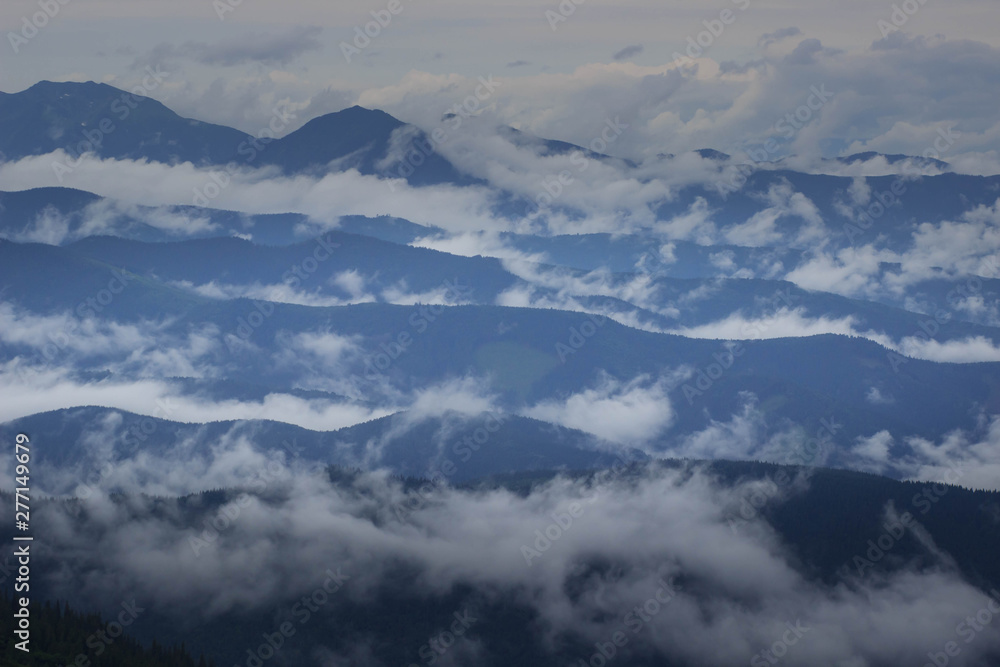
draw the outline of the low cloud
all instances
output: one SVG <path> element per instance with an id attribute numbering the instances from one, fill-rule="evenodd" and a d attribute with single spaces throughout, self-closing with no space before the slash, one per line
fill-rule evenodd
<path id="1" fill-rule="evenodd" d="M 250 213 L 303 213 L 334 228 L 342 215 L 363 215 L 374 217 L 389 214 L 423 224 L 457 231 L 510 228 L 511 223 L 492 215 L 493 193 L 478 187 L 433 186 L 412 188 L 401 179 L 392 180 L 393 194 L 387 181 L 351 170 L 329 174 L 321 178 L 304 176 L 282 177 L 272 168 L 242 169 L 230 175 L 232 181 L 210 203 L 211 207 Z M 199 168 L 189 163 L 174 165 L 127 160 L 99 159 L 86 155 L 77 162 L 61 151 L 49 155 L 25 158 L 16 162 L 0 163 L 0 181 L 9 189 L 62 186 L 85 190 L 131 205 L 166 206 L 191 206 L 197 192 L 213 181 L 214 170 Z M 73 170 L 60 181 L 52 173 L 52 163 L 74 164 Z"/>
<path id="2" fill-rule="evenodd" d="M 523 415 L 589 433 L 608 441 L 625 445 L 640 446 L 663 433 L 673 423 L 674 413 L 667 394 L 668 389 L 664 380 L 655 381 L 646 376 L 640 376 L 628 382 L 622 382 L 605 374 L 595 386 L 570 395 L 565 400 L 551 399 L 525 409 Z"/>
<path id="3" fill-rule="evenodd" d="M 187 511 L 165 511 L 150 500 L 113 501 L 99 493 L 89 498 L 78 513 L 61 503 L 38 507 L 36 522 L 54 553 L 75 553 L 61 568 L 41 568 L 42 576 L 60 598 L 115 603 L 126 591 L 142 600 L 156 600 L 159 613 L 208 620 L 220 614 L 270 611 L 309 592 L 331 567 L 350 577 L 342 599 L 371 600 L 372 591 L 402 566 L 409 576 L 393 579 L 407 594 L 432 598 L 464 586 L 491 591 L 518 591 L 517 600 L 538 616 L 532 630 L 545 646 L 609 641 L 630 610 L 650 599 L 668 582 L 672 593 L 643 624 L 646 630 L 630 636 L 630 650 L 689 664 L 742 665 L 779 639 L 792 621 L 805 633 L 783 658 L 787 665 L 878 664 L 893 660 L 919 664 L 929 649 L 954 638 L 956 621 L 981 608 L 987 599 L 945 563 L 923 571 L 903 565 L 872 587 L 827 586 L 806 572 L 769 526 L 760 520 L 735 533 L 725 521 L 750 488 L 722 489 L 706 477 L 659 470 L 627 481 L 608 478 L 589 484 L 557 478 L 520 496 L 502 489 L 477 492 L 436 489 L 401 515 L 391 509 L 408 502 L 400 486 L 375 473 L 337 487 L 317 476 L 299 476 L 293 484 L 277 475 L 262 493 L 252 493 L 236 518 L 197 550 L 191 544 L 204 530 Z M 542 553 L 528 560 L 525 550 L 557 515 L 572 510 L 577 516 Z M 989 625 L 962 654 L 980 660 L 1000 647 L 998 631 Z"/>
<path id="4" fill-rule="evenodd" d="M 734 313 L 723 319 L 704 324 L 670 329 L 668 333 L 694 338 L 725 340 L 755 340 L 812 336 L 830 334 L 865 338 L 896 351 L 906 357 L 944 363 L 967 363 L 1000 361 L 1000 344 L 985 336 L 978 336 L 940 340 L 930 339 L 925 335 L 911 336 L 895 339 L 883 332 L 867 329 L 859 325 L 854 315 L 837 318 L 824 316 L 808 317 L 803 308 L 792 309 L 784 307 L 765 317 L 748 317 L 739 312 Z"/>
<path id="5" fill-rule="evenodd" d="M 721 320 L 697 326 L 674 328 L 669 333 L 694 338 L 729 340 L 744 340 L 810 336 L 824 334 L 856 335 L 855 321 L 853 317 L 847 317 L 836 319 L 824 317 L 812 318 L 805 315 L 804 308 L 791 309 L 784 307 L 769 316 L 758 318 L 749 318 L 740 313 L 734 313 Z"/>
<path id="6" fill-rule="evenodd" d="M 99 406 L 119 409 L 141 415 L 164 417 L 164 405 L 169 406 L 167 417 L 172 420 L 188 423 L 201 423 L 232 420 L 269 420 L 289 423 L 313 430 L 333 430 L 393 413 L 394 409 L 374 409 L 353 403 L 326 399 L 306 399 L 277 391 L 268 394 L 261 400 L 209 400 L 185 394 L 181 388 L 163 380 L 153 379 L 131 380 L 111 378 L 99 381 L 85 382 L 72 378 L 63 370 L 26 367 L 19 358 L 0 365 L 0 377 L 3 381 L 0 390 L 0 423 L 47 411 L 84 406 Z"/>
<path id="7" fill-rule="evenodd" d="M 850 449 L 851 465 L 880 474 L 890 472 L 899 477 L 923 481 L 939 482 L 943 481 L 974 489 L 1000 490 L 1000 418 L 994 416 L 989 419 L 985 427 L 974 433 L 958 430 L 948 434 L 939 442 L 915 437 L 896 437 L 885 429 L 867 438 L 859 438 Z"/>
<path id="8" fill-rule="evenodd" d="M 63 213 L 52 206 L 46 206 L 31 220 L 19 228 L 1 230 L 0 237 L 19 243 L 42 243 L 50 245 L 63 245 L 86 237 L 103 235 L 124 236 L 137 233 L 145 228 L 178 238 L 206 236 L 220 231 L 220 226 L 212 221 L 207 212 L 192 207 L 170 206 L 153 207 L 128 204 L 111 199 L 99 199 L 77 211 Z"/>

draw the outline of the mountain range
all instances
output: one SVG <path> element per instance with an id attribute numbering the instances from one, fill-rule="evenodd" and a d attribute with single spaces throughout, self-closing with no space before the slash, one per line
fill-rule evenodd
<path id="1" fill-rule="evenodd" d="M 256 134 L 180 116 L 158 101 L 103 84 L 45 82 L 0 97 L 0 347 L 0 441 L 31 436 L 41 595 L 110 617 L 126 596 L 151 610 L 128 634 L 146 645 L 146 662 L 262 664 L 261 642 L 283 635 L 282 664 L 594 664 L 621 625 L 630 640 L 628 665 L 744 664 L 777 629 L 805 618 L 849 664 L 891 665 L 928 653 L 882 639 L 898 627 L 954 628 L 953 617 L 1000 585 L 994 554 L 1000 532 L 1000 177 L 962 174 L 944 160 L 859 152 L 804 167 L 792 157 L 749 164 L 738 154 L 708 149 L 640 161 L 444 113 L 436 127 L 419 127 L 358 105 L 302 122 L 294 108 L 278 105 L 271 127 Z M 46 624 L 67 637 L 53 661 L 68 661 L 78 629 L 74 615 L 46 612 Z M 453 626 L 455 648 L 442 652 L 436 638 Z M 628 615 L 651 598 L 663 615 Z M 1 480 L 14 479 L 15 463 L 0 458 Z M 7 481 L 0 502 L 13 512 Z"/>

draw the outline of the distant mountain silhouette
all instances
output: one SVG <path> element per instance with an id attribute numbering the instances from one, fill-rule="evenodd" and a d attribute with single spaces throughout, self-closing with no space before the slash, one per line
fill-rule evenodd
<path id="1" fill-rule="evenodd" d="M 75 158 L 84 152 L 92 152 L 103 158 L 142 159 L 167 163 L 188 161 L 197 164 L 221 164 L 236 158 L 238 146 L 250 136 L 231 128 L 181 117 L 153 98 L 136 96 L 106 84 L 43 81 L 22 92 L 0 96 L 0 125 L 10 130 L 0 134 L 0 149 L 9 161 L 62 149 Z"/>
<path id="2" fill-rule="evenodd" d="M 102 83 L 42 82 L 16 94 L 0 93 L 0 123 L 11 130 L 0 136 L 0 151 L 8 161 L 63 149 L 74 159 L 89 151 L 103 158 L 147 160 L 166 163 L 191 162 L 196 165 L 278 166 L 287 173 L 357 170 L 362 174 L 402 178 L 415 185 L 446 183 L 468 185 L 478 181 L 463 175 L 436 151 L 429 137 L 416 127 L 399 121 L 383 111 L 370 110 L 357 106 L 310 120 L 302 127 L 275 141 L 265 131 L 262 140 L 229 127 L 183 118 L 154 99 L 133 94 Z M 295 117 L 277 119 L 287 125 Z"/>

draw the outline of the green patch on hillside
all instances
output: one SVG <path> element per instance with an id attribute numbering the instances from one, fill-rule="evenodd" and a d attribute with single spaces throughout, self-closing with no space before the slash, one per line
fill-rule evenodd
<path id="1" fill-rule="evenodd" d="M 478 347 L 475 353 L 475 362 L 478 370 L 489 374 L 493 379 L 494 388 L 505 391 L 513 391 L 520 398 L 525 398 L 533 385 L 544 377 L 560 363 L 553 355 L 544 353 L 526 345 L 505 341 L 488 343 Z"/>

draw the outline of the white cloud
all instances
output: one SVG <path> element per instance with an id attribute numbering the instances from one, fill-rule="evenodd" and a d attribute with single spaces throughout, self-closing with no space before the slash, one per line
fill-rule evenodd
<path id="1" fill-rule="evenodd" d="M 865 338 L 891 349 L 907 357 L 945 363 L 966 363 L 1000 361 L 1000 344 L 983 335 L 958 339 L 935 340 L 924 334 L 895 339 L 883 332 L 860 327 L 854 316 L 835 318 L 825 316 L 807 317 L 803 308 L 790 309 L 784 306 L 772 314 L 761 317 L 747 317 L 738 311 L 720 320 L 704 324 L 670 329 L 668 333 L 694 338 L 721 340 L 755 340 L 812 336 L 826 334 L 844 335 Z"/>
<path id="2" fill-rule="evenodd" d="M 3 233 L 5 237 L 16 242 L 31 242 L 60 245 L 90 236 L 103 235 L 115 235 L 124 236 L 141 224 L 176 237 L 198 236 L 217 231 L 221 228 L 203 211 L 172 206 L 153 207 L 127 204 L 110 199 L 99 199 L 81 209 L 64 215 L 52 206 L 46 206 L 27 224 L 21 229 Z"/>
<path id="3" fill-rule="evenodd" d="M 758 318 L 748 318 L 740 313 L 734 313 L 721 320 L 697 326 L 675 328 L 669 332 L 687 337 L 726 340 L 745 340 L 811 336 L 831 333 L 845 335 L 856 335 L 855 320 L 850 316 L 837 319 L 824 317 L 812 318 L 805 316 L 803 308 L 791 309 L 784 307 L 770 315 Z"/>
<path id="4" fill-rule="evenodd" d="M 674 412 L 668 397 L 665 380 L 654 381 L 646 376 L 637 377 L 626 383 L 606 375 L 595 386 L 570 395 L 564 400 L 553 399 L 544 401 L 528 408 L 522 412 L 526 416 L 590 433 L 610 442 L 632 445 L 641 445 L 663 433 L 673 422 Z"/>
<path id="5" fill-rule="evenodd" d="M 372 590 L 402 566 L 410 576 L 395 578 L 397 590 L 417 596 L 441 596 L 461 585 L 517 594 L 518 602 L 532 609 L 543 646 L 570 635 L 588 645 L 609 639 L 629 611 L 653 597 L 664 581 L 675 583 L 674 596 L 644 622 L 650 627 L 630 639 L 638 648 L 669 660 L 697 664 L 740 665 L 781 636 L 790 620 L 809 628 L 806 638 L 786 654 L 789 665 L 874 664 L 893 659 L 917 664 L 926 656 L 926 639 L 953 638 L 956 619 L 982 607 L 986 598 L 930 550 L 921 555 L 939 565 L 930 569 L 896 568 L 875 586 L 826 585 L 806 571 L 766 523 L 757 520 L 734 532 L 725 521 L 755 487 L 752 483 L 724 490 L 696 470 L 690 474 L 660 470 L 627 481 L 600 476 L 591 484 L 557 478 L 519 495 L 503 489 L 474 492 L 432 489 L 416 504 L 383 475 L 362 475 L 354 484 L 335 487 L 318 476 L 298 476 L 293 484 L 280 474 L 262 493 L 251 494 L 237 516 L 196 555 L 190 541 L 203 527 L 189 524 L 184 511 L 169 511 L 137 498 L 129 503 L 111 502 L 102 494 L 92 495 L 72 521 L 66 504 L 49 504 L 33 518 L 55 552 L 76 554 L 63 568 L 39 570 L 56 592 L 116 603 L 126 589 L 140 599 L 155 599 L 161 612 L 198 619 L 228 612 L 272 609 L 311 591 L 331 566 L 351 578 L 339 594 L 357 601 L 371 599 Z M 545 552 L 527 564 L 523 551 L 554 519 L 575 507 L 582 509 Z M 214 464 L 222 476 L 266 462 L 232 442 L 213 455 L 232 462 Z M 977 659 L 1000 645 L 997 630 L 989 626 L 962 653 Z M 612 563 L 611 571 L 580 570 L 581 563 Z"/>
<path id="6" fill-rule="evenodd" d="M 895 399 L 890 395 L 884 395 L 879 388 L 872 386 L 866 394 L 866 400 L 870 403 L 876 405 L 891 404 L 895 402 Z"/>
<path id="7" fill-rule="evenodd" d="M 413 421 L 420 421 L 454 412 L 473 416 L 496 409 L 495 398 L 491 393 L 486 382 L 472 377 L 465 377 L 448 380 L 417 390 L 408 408 L 407 418 Z"/>
<path id="8" fill-rule="evenodd" d="M 249 284 L 230 284 L 213 281 L 195 286 L 191 281 L 171 281 L 170 285 L 204 297 L 223 300 L 227 299 L 246 298 L 270 302 L 319 307 L 331 307 L 373 302 L 377 299 L 369 294 L 361 294 L 344 299 L 324 294 L 318 289 L 311 292 L 296 288 L 288 283 L 261 284 L 256 282 Z"/>
<path id="9" fill-rule="evenodd" d="M 849 453 L 860 460 L 860 467 L 869 471 L 881 474 L 887 470 L 890 464 L 890 449 L 893 444 L 893 439 L 889 431 L 883 430 L 872 436 L 859 438 Z"/>
<path id="10" fill-rule="evenodd" d="M 366 215 L 372 217 L 386 214 L 458 231 L 472 229 L 501 229 L 509 223 L 494 218 L 489 212 L 492 194 L 482 188 L 442 186 L 412 188 L 399 179 L 389 182 L 375 177 L 363 176 L 353 170 L 331 174 L 319 179 L 303 176 L 281 178 L 273 168 L 242 169 L 230 175 L 231 181 L 209 205 L 216 208 L 255 213 L 277 213 L 298 212 L 319 219 L 331 219 L 346 215 Z M 7 189 L 22 189 L 51 186 L 73 187 L 114 199 L 128 205 L 191 206 L 196 192 L 212 181 L 212 169 L 197 168 L 190 163 L 175 165 L 126 160 L 98 159 L 87 154 L 61 182 L 54 176 L 51 165 L 56 161 L 64 163 L 70 158 L 60 150 L 52 154 L 26 158 L 16 162 L 0 163 L 0 185 Z"/>
<path id="11" fill-rule="evenodd" d="M 678 240 L 690 240 L 705 245 L 711 245 L 716 239 L 716 227 L 712 220 L 713 213 L 708 204 L 707 200 L 702 197 L 697 197 L 686 212 L 677 215 L 667 221 L 659 221 L 653 226 L 654 230 L 663 235 L 665 239 Z"/>
<path id="12" fill-rule="evenodd" d="M 955 339 L 941 341 L 932 339 L 928 339 L 924 336 L 905 337 L 896 344 L 889 342 L 888 346 L 894 348 L 905 356 L 932 361 L 947 363 L 966 363 L 1000 361 L 1000 345 L 984 336 L 977 336 L 959 340 Z"/>
<path id="13" fill-rule="evenodd" d="M 70 377 L 63 370 L 26 368 L 18 358 L 0 366 L 0 423 L 42 412 L 73 407 L 95 406 L 119 409 L 141 415 L 159 417 L 186 423 L 200 423 L 234 420 L 269 420 L 289 423 L 313 430 L 333 430 L 390 414 L 396 410 L 368 408 L 357 404 L 324 399 L 305 399 L 279 392 L 270 393 L 261 400 L 209 400 L 182 393 L 180 388 L 161 380 L 131 380 L 109 379 L 93 382 L 81 382 Z"/>
<path id="14" fill-rule="evenodd" d="M 922 481 L 953 484 L 974 489 L 1000 490 L 1000 418 L 993 416 L 980 432 L 973 433 L 957 430 L 948 434 L 938 443 L 919 437 L 895 438 L 889 431 L 883 430 L 868 438 L 859 438 L 851 450 L 852 465 L 877 473 L 893 470 L 900 477 Z M 895 451 L 890 456 L 890 447 Z"/>
<path id="15" fill-rule="evenodd" d="M 169 377 L 201 377 L 214 375 L 213 357 L 220 349 L 219 330 L 212 324 L 188 327 L 186 334 L 168 333 L 173 321 L 130 323 L 126 324 L 94 318 L 80 318 L 68 312 L 57 314 L 39 315 L 7 303 L 0 303 L 0 342 L 29 349 L 33 361 L 53 367 L 79 365 L 90 366 L 136 376 Z"/>

